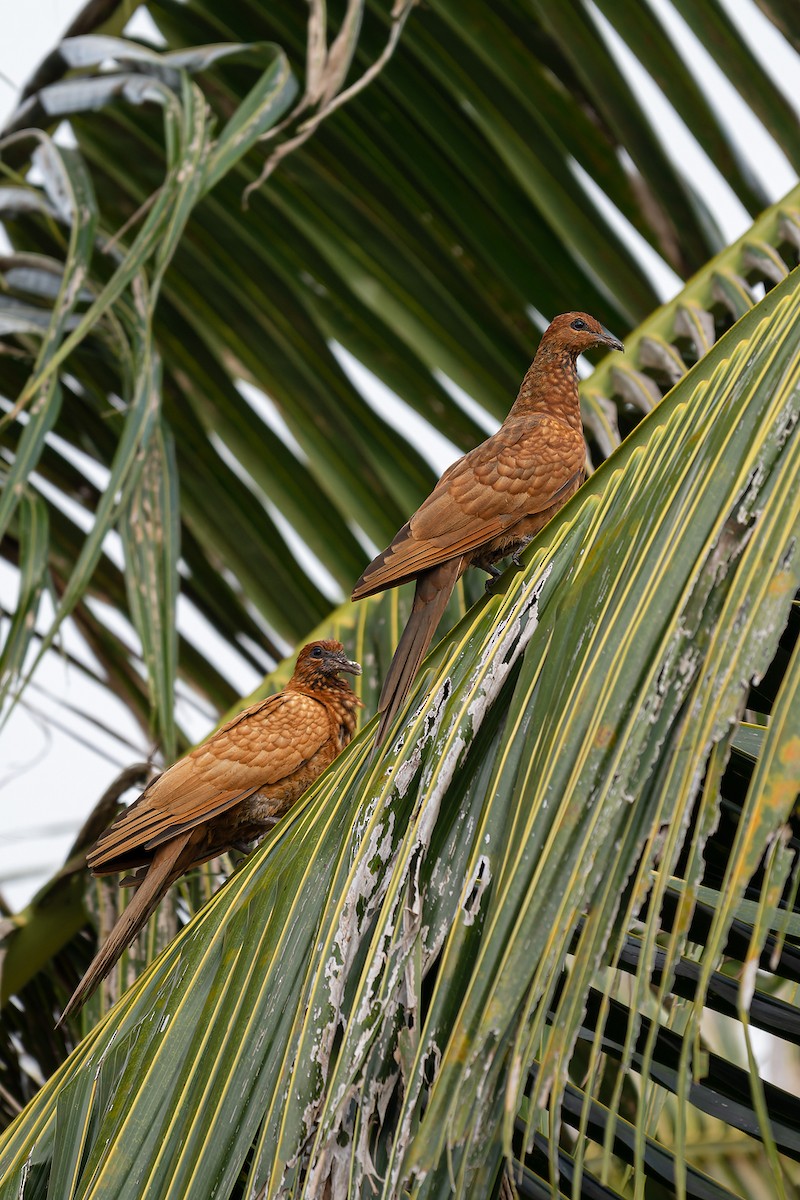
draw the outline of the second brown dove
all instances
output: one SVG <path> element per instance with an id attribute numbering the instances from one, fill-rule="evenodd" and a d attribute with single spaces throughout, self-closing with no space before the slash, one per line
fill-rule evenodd
<path id="1" fill-rule="evenodd" d="M 137 889 L 66 1006 L 61 1021 L 86 1001 L 151 915 L 172 883 L 194 866 L 260 836 L 275 823 L 351 741 L 361 703 L 339 673 L 361 674 L 360 665 L 348 659 L 340 642 L 325 640 L 308 644 L 300 651 L 293 675 L 284 690 L 247 708 L 150 783 L 139 799 L 122 813 L 87 854 L 87 863 L 95 876 L 138 869 L 130 881 Z"/>
<path id="2" fill-rule="evenodd" d="M 506 555 L 517 555 L 577 490 L 584 478 L 585 453 L 578 388 L 577 359 L 584 351 L 599 346 L 622 351 L 623 345 L 588 314 L 573 311 L 556 317 L 545 331 L 534 360 L 524 378 L 514 405 L 498 431 L 449 467 L 426 500 L 383 552 L 370 563 L 354 587 L 352 598 L 357 600 L 414 579 L 416 587 L 412 610 L 386 676 L 378 706 L 381 715 L 375 745 L 379 745 L 408 692 L 458 578 L 469 565 L 480 567 L 493 576 L 499 573 L 494 564 Z"/>

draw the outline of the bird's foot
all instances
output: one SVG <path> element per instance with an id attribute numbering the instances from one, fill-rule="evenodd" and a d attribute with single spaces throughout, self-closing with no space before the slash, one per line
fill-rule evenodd
<path id="1" fill-rule="evenodd" d="M 253 841 L 251 840 L 240 839 L 230 843 L 230 849 L 235 850 L 244 855 L 248 855 L 253 847 Z"/>
<path id="2" fill-rule="evenodd" d="M 516 549 L 511 556 L 511 560 L 518 569 L 522 569 L 526 566 L 521 560 L 521 556 L 527 548 L 532 540 L 532 537 L 526 537 L 522 543 Z"/>
<path id="3" fill-rule="evenodd" d="M 502 573 L 495 565 L 487 565 L 482 569 L 486 570 L 488 577 L 485 583 L 485 592 L 490 595 L 494 593 L 492 593 L 493 586 Z"/>

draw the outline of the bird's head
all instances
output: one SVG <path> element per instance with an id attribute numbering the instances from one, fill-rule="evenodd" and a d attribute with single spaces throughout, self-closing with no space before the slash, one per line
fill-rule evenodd
<path id="1" fill-rule="evenodd" d="M 346 657 L 342 643 L 335 640 L 327 639 L 310 643 L 303 647 L 298 656 L 294 676 L 295 680 L 309 681 L 323 677 L 335 676 L 340 672 L 346 672 L 355 675 L 361 675 L 361 664 Z"/>
<path id="2" fill-rule="evenodd" d="M 613 350 L 624 351 L 623 344 L 590 315 L 580 312 L 568 312 L 555 317 L 542 337 L 541 348 L 561 353 L 565 352 L 575 359 L 585 351 L 595 347 L 602 346 Z"/>

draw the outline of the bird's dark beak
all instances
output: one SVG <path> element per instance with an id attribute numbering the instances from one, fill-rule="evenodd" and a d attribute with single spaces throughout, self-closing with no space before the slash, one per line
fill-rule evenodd
<path id="1" fill-rule="evenodd" d="M 343 671 L 357 676 L 362 674 L 362 669 L 360 664 L 354 660 L 350 660 L 343 654 L 336 654 L 333 659 L 336 664 L 336 670 Z"/>
<path id="2" fill-rule="evenodd" d="M 624 344 L 612 334 L 604 327 L 602 327 L 603 336 L 603 343 L 611 349 L 624 352 Z"/>

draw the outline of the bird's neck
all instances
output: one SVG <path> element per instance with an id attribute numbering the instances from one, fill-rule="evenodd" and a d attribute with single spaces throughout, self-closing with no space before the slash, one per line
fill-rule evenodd
<path id="1" fill-rule="evenodd" d="M 543 413 L 560 418 L 572 428 L 580 432 L 582 428 L 576 359 L 572 353 L 563 349 L 541 346 L 521 384 L 517 398 L 509 415 L 510 419 L 535 413 Z"/>
<path id="2" fill-rule="evenodd" d="M 299 681 L 293 680 L 287 687 L 292 686 L 296 689 L 316 698 L 323 698 L 327 701 L 334 701 L 345 708 L 354 709 L 362 705 L 348 683 L 337 676 L 328 675 Z"/>

